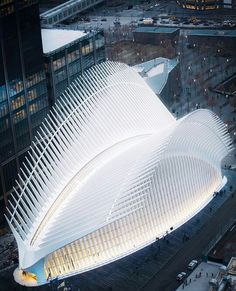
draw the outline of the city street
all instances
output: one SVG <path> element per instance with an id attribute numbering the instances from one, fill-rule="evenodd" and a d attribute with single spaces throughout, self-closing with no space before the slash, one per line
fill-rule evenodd
<path id="1" fill-rule="evenodd" d="M 104 6 L 93 9 L 86 12 L 87 21 L 76 21 L 76 17 L 72 23 L 80 29 L 90 30 L 91 29 L 102 28 L 106 30 L 110 30 L 115 28 L 115 23 L 119 23 L 119 25 L 125 25 L 134 26 L 139 24 L 145 18 L 155 18 L 156 25 L 186 28 L 207 28 L 211 27 L 216 28 L 222 28 L 222 24 L 224 20 L 229 20 L 236 21 L 236 12 L 228 10 L 218 12 L 212 11 L 200 11 L 189 10 L 186 14 L 186 10 L 177 5 L 176 1 L 168 1 L 170 2 L 160 1 L 152 1 L 148 4 L 136 4 L 132 5 L 122 4 L 116 7 L 108 7 Z M 197 22 L 194 24 L 189 21 L 191 17 L 202 21 Z"/>

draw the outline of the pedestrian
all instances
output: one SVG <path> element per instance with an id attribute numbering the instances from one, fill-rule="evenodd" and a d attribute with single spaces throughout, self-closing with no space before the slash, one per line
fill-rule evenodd
<path id="1" fill-rule="evenodd" d="M 189 280 L 189 283 L 191 283 L 191 277 Z"/>
<path id="2" fill-rule="evenodd" d="M 206 272 L 206 277 L 208 277 L 208 272 Z"/>
<path id="3" fill-rule="evenodd" d="M 201 277 L 201 272 L 199 272 L 199 277 Z"/>

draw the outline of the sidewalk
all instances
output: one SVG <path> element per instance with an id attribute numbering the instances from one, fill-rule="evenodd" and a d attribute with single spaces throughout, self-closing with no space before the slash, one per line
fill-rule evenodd
<path id="1" fill-rule="evenodd" d="M 211 263 L 207 263 L 203 262 L 202 263 L 198 265 L 198 266 L 176 290 L 177 291 L 187 290 L 194 291 L 209 291 L 209 286 L 210 288 L 209 281 L 213 278 L 215 278 L 219 270 L 220 265 Z"/>

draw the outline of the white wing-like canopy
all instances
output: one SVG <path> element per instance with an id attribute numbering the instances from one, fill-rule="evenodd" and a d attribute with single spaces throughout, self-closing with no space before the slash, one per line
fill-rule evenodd
<path id="1" fill-rule="evenodd" d="M 177 121 L 173 117 L 136 71 L 124 64 L 111 62 L 105 62 L 90 69 L 67 89 L 43 124 L 32 147 L 19 179 L 9 202 L 7 219 L 18 243 L 20 268 L 26 269 L 37 263 L 41 259 L 47 257 L 45 273 L 53 273 L 51 260 L 56 253 L 69 247 L 77 252 L 76 259 L 71 266 L 73 272 L 86 270 L 116 259 L 136 250 L 151 242 L 155 237 L 163 234 L 173 226 L 179 226 L 191 217 L 210 201 L 215 190 L 222 184 L 221 167 L 221 160 L 232 148 L 230 139 L 225 126 L 216 115 L 207 110 L 198 110 Z M 95 261 L 87 260 L 90 252 L 102 254 Z M 108 236 L 116 237 L 120 244 L 116 241 L 115 248 Z M 54 274 L 59 275 L 66 272 L 63 268 Z M 88 251 L 79 257 L 80 249 Z M 67 274 L 72 272 L 67 261 Z M 84 238 L 90 238 L 89 243 L 85 244 Z"/>

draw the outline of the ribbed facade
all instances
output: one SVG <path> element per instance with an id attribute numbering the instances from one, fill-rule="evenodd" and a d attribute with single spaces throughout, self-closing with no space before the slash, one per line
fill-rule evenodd
<path id="1" fill-rule="evenodd" d="M 207 110 L 198 110 L 177 121 L 173 117 L 136 71 L 123 64 L 110 62 L 106 62 L 90 69 L 75 81 L 56 104 L 51 114 L 44 122 L 29 156 L 28 163 L 22 171 L 22 175 L 9 204 L 7 220 L 17 240 L 19 251 L 19 268 L 37 274 L 37 284 L 45 284 L 47 278 L 62 277 L 92 269 L 125 256 L 145 246 L 181 225 L 193 216 L 211 200 L 214 193 L 222 186 L 221 161 L 231 149 L 231 142 L 225 126 L 216 115 Z M 19 283 L 25 278 L 14 276 Z"/>

